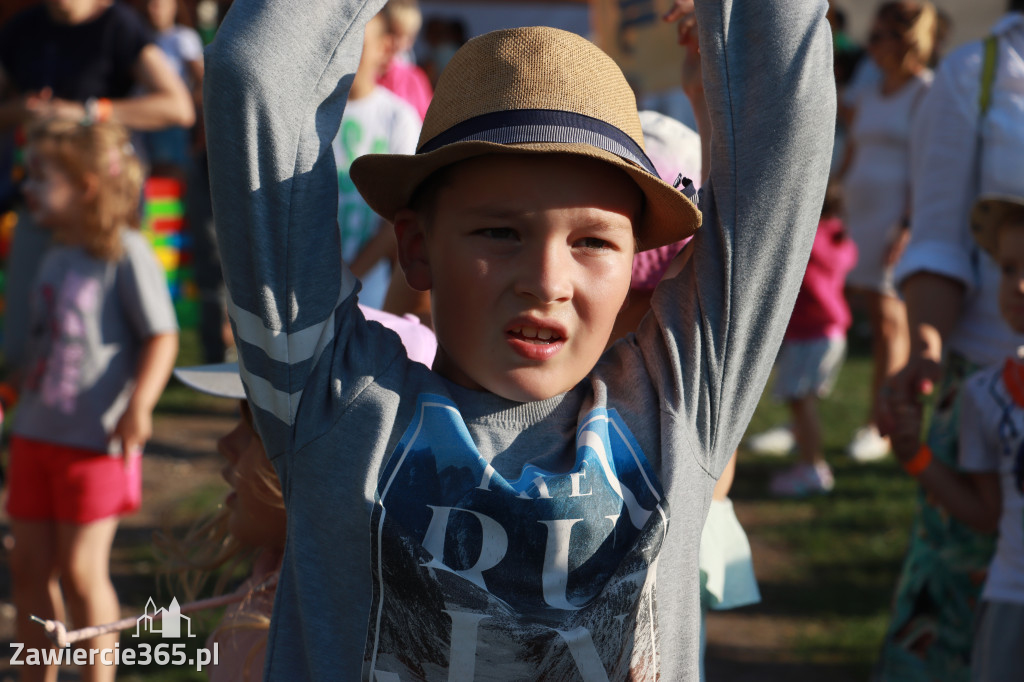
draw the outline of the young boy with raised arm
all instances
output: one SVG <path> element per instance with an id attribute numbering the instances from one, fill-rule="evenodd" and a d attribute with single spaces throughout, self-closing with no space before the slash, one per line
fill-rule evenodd
<path id="1" fill-rule="evenodd" d="M 439 349 L 432 370 L 409 361 L 396 335 L 364 319 L 356 307 L 356 281 L 340 264 L 332 149 L 365 24 L 381 2 L 236 0 L 211 48 L 206 92 L 212 186 L 230 301 L 244 378 L 256 425 L 282 481 L 289 528 L 266 663 L 269 679 L 696 680 L 699 618 L 698 545 L 713 486 L 740 439 L 764 385 L 801 281 L 824 193 L 835 112 L 825 0 L 782 0 L 770 3 L 696 0 L 711 135 L 712 167 L 698 211 L 685 191 L 659 180 L 644 152 L 633 94 L 618 68 L 596 47 L 574 34 L 542 27 L 498 31 L 470 41 L 450 62 L 438 86 L 414 156 L 369 155 L 354 162 L 350 174 L 371 207 L 395 225 L 401 263 L 411 287 L 430 290 Z M 628 288 L 632 254 L 694 233 L 673 277 L 662 282 L 636 335 L 604 349 Z M 679 0 L 678 14 L 691 14 L 694 2 Z"/>

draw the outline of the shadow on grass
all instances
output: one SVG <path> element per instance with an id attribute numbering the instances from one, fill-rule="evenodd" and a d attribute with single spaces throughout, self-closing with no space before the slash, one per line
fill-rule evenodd
<path id="1" fill-rule="evenodd" d="M 825 619 L 872 616 L 888 606 L 894 584 L 893 577 L 899 567 L 899 562 L 877 560 L 852 563 L 828 567 L 828 575 L 812 577 L 807 583 L 758 581 L 763 602 L 749 608 L 752 614 L 787 616 L 811 616 Z"/>
<path id="2" fill-rule="evenodd" d="M 763 682 L 767 680 L 785 680 L 789 682 L 845 682 L 862 681 L 866 676 L 866 672 L 855 666 L 843 663 L 831 663 L 783 662 L 759 660 L 743 660 L 751 655 L 748 650 L 723 647 L 709 646 L 705 663 L 706 679 L 711 680 L 726 680 L 730 682 Z"/>

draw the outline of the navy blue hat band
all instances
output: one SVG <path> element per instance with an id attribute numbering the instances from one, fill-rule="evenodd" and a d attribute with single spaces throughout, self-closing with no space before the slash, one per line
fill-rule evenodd
<path id="1" fill-rule="evenodd" d="M 641 147 L 631 137 L 615 126 L 595 118 L 566 111 L 537 109 L 520 109 L 499 111 L 470 118 L 455 125 L 426 142 L 417 150 L 417 154 L 429 153 L 447 145 L 459 142 L 480 141 L 502 144 L 533 143 L 556 143 L 587 144 L 616 155 L 639 166 L 658 178 L 656 169 Z"/>

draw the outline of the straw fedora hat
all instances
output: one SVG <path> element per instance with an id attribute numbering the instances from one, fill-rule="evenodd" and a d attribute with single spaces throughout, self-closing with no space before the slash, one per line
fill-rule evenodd
<path id="1" fill-rule="evenodd" d="M 998 228 L 1003 224 L 1008 214 L 1012 211 L 1024 211 L 1024 198 L 1016 196 L 987 195 L 977 201 L 972 211 L 971 218 L 971 230 L 977 243 L 994 258 L 996 254 Z"/>
<path id="2" fill-rule="evenodd" d="M 573 33 L 546 27 L 531 27 L 494 31 L 467 42 L 453 57 L 443 72 L 425 118 L 415 155 L 368 154 L 353 161 L 349 175 L 370 207 L 389 221 L 408 204 L 416 188 L 435 171 L 462 160 L 486 154 L 565 153 L 602 160 L 622 170 L 632 178 L 646 197 L 643 213 L 634 230 L 641 249 L 650 249 L 677 241 L 693 233 L 701 225 L 701 214 L 695 205 L 692 184 L 679 189 L 661 180 L 644 150 L 642 133 L 633 93 L 615 62 L 589 41 Z"/>

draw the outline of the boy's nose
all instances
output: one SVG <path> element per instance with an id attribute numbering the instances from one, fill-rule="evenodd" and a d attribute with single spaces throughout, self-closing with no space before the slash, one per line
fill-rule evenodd
<path id="1" fill-rule="evenodd" d="M 527 251 L 521 262 L 516 284 L 516 293 L 533 298 L 544 304 L 567 300 L 571 299 L 573 290 L 571 281 L 572 263 L 572 256 L 565 244 L 545 243 Z"/>

